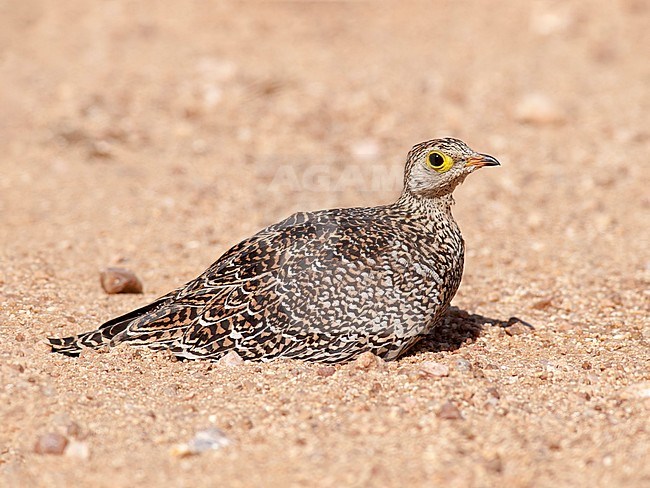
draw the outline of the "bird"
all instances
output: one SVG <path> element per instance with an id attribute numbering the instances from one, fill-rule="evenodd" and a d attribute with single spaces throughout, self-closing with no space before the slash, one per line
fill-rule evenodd
<path id="1" fill-rule="evenodd" d="M 464 263 L 464 240 L 451 211 L 454 189 L 478 168 L 501 165 L 494 157 L 474 151 L 458 138 L 439 138 L 417 144 L 409 151 L 405 165 L 403 191 L 394 203 L 372 207 L 342 208 L 296 213 L 233 246 L 196 278 L 149 304 L 108 321 L 95 330 L 70 337 L 48 339 L 52 351 L 76 357 L 85 348 L 113 347 L 121 343 L 167 351 L 180 359 L 217 361 L 232 351 L 244 360 L 266 362 L 281 358 L 323 363 L 347 363 L 367 351 L 387 361 L 397 359 L 438 326 L 460 284 Z"/>

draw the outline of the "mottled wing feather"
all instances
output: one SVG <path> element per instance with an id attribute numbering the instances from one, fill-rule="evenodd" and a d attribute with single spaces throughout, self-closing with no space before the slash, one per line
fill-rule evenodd
<path id="1" fill-rule="evenodd" d="M 263 231 L 237 247 L 237 252 L 229 251 L 200 276 L 178 292 L 172 307 L 195 304 L 197 296 L 206 301 L 203 306 L 194 310 L 196 314 L 181 321 L 181 328 L 175 323 L 175 334 L 165 338 L 174 354 L 190 358 L 219 357 L 229 350 L 236 349 L 240 355 L 250 359 L 303 356 L 311 350 L 326 353 L 329 345 L 344 354 L 359 342 L 359 334 L 347 332 L 337 336 L 337 330 L 322 331 L 322 320 L 328 321 L 328 316 L 308 316 L 319 307 L 314 306 L 322 299 L 310 290 L 310 280 L 315 276 L 332 275 L 336 281 L 334 270 L 340 269 L 344 260 L 351 269 L 352 279 L 367 265 L 362 258 L 390 244 L 391 238 L 368 237 L 374 232 L 356 222 L 338 221 L 325 211 L 310 215 L 299 214 Z M 169 317 L 135 320 L 119 340 L 131 340 L 143 335 L 147 339 L 156 339 L 151 326 L 170 327 Z M 365 250 L 360 247 L 360 241 L 365 243 Z M 142 336 L 136 341 L 142 343 Z"/>
<path id="2" fill-rule="evenodd" d="M 293 229 L 308 221 L 309 214 L 299 213 L 263 230 L 233 247 L 223 255 L 201 275 L 184 286 L 146 306 L 105 323 L 98 330 L 70 338 L 49 340 L 53 347 L 58 347 L 53 341 L 67 342 L 79 349 L 79 345 L 93 347 L 103 344 L 114 345 L 125 340 L 134 344 L 163 343 L 169 345 L 175 342 L 175 350 L 192 350 L 191 355 L 203 355 L 212 353 L 222 334 L 210 335 L 219 328 L 209 325 L 216 320 L 228 327 L 227 334 L 231 332 L 232 323 L 251 303 L 246 299 L 252 290 L 256 290 L 255 305 L 262 310 L 270 306 L 269 296 L 264 293 L 263 281 L 280 261 L 273 258 L 280 255 L 273 247 L 279 237 L 284 236 L 289 239 Z"/>
<path id="3" fill-rule="evenodd" d="M 194 324 L 187 329 L 182 342 L 174 346 L 176 353 L 193 358 L 220 355 L 231 349 L 236 349 L 243 356 L 251 359 L 270 358 L 289 352 L 290 348 L 297 345 L 301 338 L 287 333 L 287 329 L 295 321 L 291 315 L 295 304 L 291 303 L 298 296 L 286 294 L 286 280 L 296 279 L 296 273 L 286 273 L 290 268 L 304 274 L 311 270 L 301 262 L 309 259 L 309 253 L 322 253 L 321 244 L 329 241 L 340 225 L 327 219 L 323 222 L 310 220 L 307 215 L 301 214 L 299 223 L 294 215 L 290 219 L 291 225 L 286 225 L 287 221 L 276 226 L 272 232 L 266 232 L 264 240 L 256 242 L 251 252 L 236 254 L 204 276 L 209 284 L 228 292 L 215 299 Z"/>

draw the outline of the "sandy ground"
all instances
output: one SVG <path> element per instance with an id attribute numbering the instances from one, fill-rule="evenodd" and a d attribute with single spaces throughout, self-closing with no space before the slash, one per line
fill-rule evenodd
<path id="1" fill-rule="evenodd" d="M 650 91 L 650 3 L 643 1 L 366 2 L 362 1 L 171 2 L 87 1 L 42 1 L 0 2 L 0 486 L 650 486 L 649 213 Z M 297 210 L 387 203 L 398 196 L 405 153 L 416 142 L 449 134 L 501 159 L 502 168 L 480 170 L 457 191 L 455 214 L 467 241 L 466 274 L 446 324 L 409 356 L 386 365 L 363 361 L 330 369 L 298 362 L 228 365 L 173 361 L 169 356 L 125 347 L 72 359 L 48 353 L 42 339 L 91 329 L 108 318 L 143 304 L 197 275 L 233 243 Z M 99 271 L 114 264 L 132 269 L 144 282 L 145 295 L 106 295 L 99 285 Z M 210 428 L 220 428 L 230 445 L 188 456 L 187 442 Z M 68 444 L 50 447 L 59 454 L 38 454 L 48 437 Z"/>

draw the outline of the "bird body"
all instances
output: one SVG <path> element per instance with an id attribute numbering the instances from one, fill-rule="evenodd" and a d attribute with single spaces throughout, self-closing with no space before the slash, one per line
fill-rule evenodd
<path id="1" fill-rule="evenodd" d="M 50 338 L 53 351 L 76 355 L 85 347 L 113 346 L 121 342 L 170 351 L 180 358 L 217 360 L 233 350 L 244 359 L 268 361 L 277 358 L 290 358 L 330 363 L 347 362 L 367 350 L 387 360 L 395 359 L 436 326 L 459 287 L 463 269 L 464 243 L 459 229 L 451 213 L 453 188 L 478 166 L 499 164 L 492 157 L 475 153 L 457 139 L 440 139 L 416 145 L 409 154 L 405 175 L 405 189 L 398 201 L 390 205 L 365 208 L 334 209 L 295 214 L 276 224 L 268 227 L 230 249 L 198 277 L 149 305 L 107 322 L 94 331 L 62 339 Z M 428 159 L 440 164 L 438 154 L 458 160 L 446 171 L 438 172 Z M 459 171 L 453 178 L 443 178 L 457 163 Z M 432 180 L 428 186 L 424 181 L 428 175 Z"/>

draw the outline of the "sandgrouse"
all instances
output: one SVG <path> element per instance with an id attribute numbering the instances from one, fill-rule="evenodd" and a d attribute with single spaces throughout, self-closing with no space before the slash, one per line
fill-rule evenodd
<path id="1" fill-rule="evenodd" d="M 496 158 L 475 152 L 459 139 L 443 138 L 421 143 L 413 147 L 406 161 L 403 192 L 395 203 L 378 207 L 334 209 L 295 214 L 261 231 L 231 248 L 197 278 L 148 305 L 108 321 L 95 330 L 71 337 L 49 339 L 53 351 L 76 356 L 85 347 L 113 346 L 120 343 L 168 350 L 179 358 L 217 360 L 232 350 L 244 359 L 266 361 L 278 358 L 289 358 L 328 363 L 347 362 L 367 350 L 389 361 L 399 357 L 422 336 L 431 332 L 446 311 L 460 284 L 464 259 L 464 241 L 451 212 L 454 188 L 479 167 L 500 165 Z"/>

